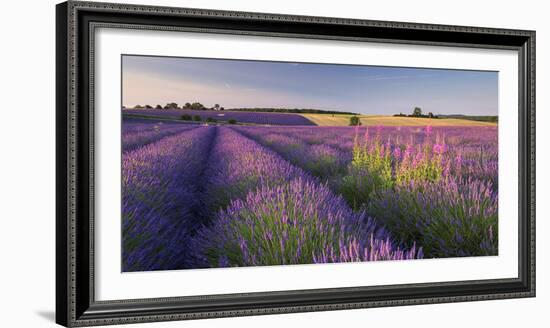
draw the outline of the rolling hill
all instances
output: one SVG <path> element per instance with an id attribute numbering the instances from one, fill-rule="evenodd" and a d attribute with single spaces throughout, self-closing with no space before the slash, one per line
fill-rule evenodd
<path id="1" fill-rule="evenodd" d="M 388 126 L 424 126 L 428 125 L 435 126 L 495 126 L 498 124 L 491 122 L 485 122 L 454 118 L 442 118 L 436 119 L 408 117 L 398 117 L 383 115 L 359 115 L 362 125 L 369 126 L 383 125 Z M 320 126 L 345 126 L 349 125 L 349 118 L 353 115 L 339 114 L 332 115 L 328 114 L 300 114 L 311 121 Z"/>

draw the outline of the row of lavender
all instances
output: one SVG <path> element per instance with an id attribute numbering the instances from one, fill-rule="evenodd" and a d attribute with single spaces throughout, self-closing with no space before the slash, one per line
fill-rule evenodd
<path id="1" fill-rule="evenodd" d="M 197 126 L 177 123 L 159 121 L 159 122 L 148 120 L 138 120 L 125 118 L 122 131 L 122 151 L 125 152 L 141 147 L 145 145 L 159 140 L 165 137 L 194 128 Z"/>
<path id="2" fill-rule="evenodd" d="M 148 135 L 123 154 L 123 271 L 129 271 L 205 267 L 356 261 L 415 258 L 424 256 L 433 257 L 493 255 L 498 253 L 496 128 L 424 128 L 381 128 L 373 129 L 355 128 L 196 127 L 180 124 L 162 126 L 154 123 L 125 122 L 124 133 Z"/>
<path id="3" fill-rule="evenodd" d="M 339 155 L 351 160 L 353 150 L 357 141 L 356 137 L 368 137 L 370 130 L 371 138 L 378 137 L 381 142 L 404 147 L 422 147 L 427 141 L 433 143 L 438 137 L 445 146 L 445 158 L 455 159 L 458 165 L 454 167 L 461 172 L 453 172 L 464 177 L 473 177 L 484 180 L 489 180 L 496 188 L 498 181 L 498 152 L 497 127 L 362 127 L 358 128 L 342 127 L 274 127 L 267 129 L 252 127 L 247 127 L 240 130 L 246 133 L 248 131 L 277 138 L 281 136 L 294 139 L 291 143 L 297 145 L 299 140 L 301 144 L 299 148 L 312 146 L 329 147 L 334 150 L 343 151 Z M 272 143 L 278 143 L 274 139 Z"/>
<path id="4" fill-rule="evenodd" d="M 142 271 L 183 268 L 189 264 L 189 243 L 192 233 L 201 222 L 197 221 L 203 207 L 199 196 L 201 191 L 201 174 L 204 162 L 208 160 L 209 149 L 215 137 L 215 127 L 199 127 L 172 135 L 123 153 L 122 172 L 122 225 L 123 271 Z"/>
<path id="5" fill-rule="evenodd" d="M 249 112 L 231 111 L 198 110 L 182 109 L 143 109 L 139 110 L 133 109 L 125 109 L 122 113 L 132 115 L 158 117 L 166 118 L 179 119 L 183 115 L 200 116 L 203 121 L 209 118 L 218 120 L 219 121 L 227 121 L 232 119 L 242 123 L 248 123 L 266 125 L 304 126 L 315 126 L 315 124 L 300 114 L 288 113 Z"/>
<path id="6" fill-rule="evenodd" d="M 203 266 L 238 266 L 313 263 L 401 259 L 421 257 L 421 252 L 414 246 L 405 252 L 394 243 L 393 238 L 362 211 L 354 213 L 347 205 L 342 197 L 335 194 L 310 174 L 288 162 L 272 151 L 228 128 L 219 128 L 218 141 L 214 147 L 207 173 L 210 179 L 205 196 L 216 214 L 214 221 L 199 231 L 194 241 L 193 251 L 200 256 Z"/>
<path id="7" fill-rule="evenodd" d="M 234 266 L 402 259 L 422 257 L 422 251 L 412 244 L 405 251 L 387 231 L 366 215 L 365 210 L 353 211 L 343 198 L 332 191 L 316 177 L 290 163 L 275 152 L 264 147 L 230 128 L 202 126 L 171 135 L 123 154 L 123 271 L 134 271 L 198 267 Z"/>
<path id="8" fill-rule="evenodd" d="M 377 128 L 373 129 L 331 128 L 277 128 L 239 127 L 239 131 L 277 152 L 294 164 L 307 170 L 329 184 L 333 191 L 342 195 L 351 207 L 357 210 L 364 210 L 387 228 L 402 245 L 409 246 L 417 244 L 422 246 L 427 257 L 495 255 L 498 251 L 498 195 L 497 190 L 498 174 L 497 129 L 492 127 L 474 128 Z"/>

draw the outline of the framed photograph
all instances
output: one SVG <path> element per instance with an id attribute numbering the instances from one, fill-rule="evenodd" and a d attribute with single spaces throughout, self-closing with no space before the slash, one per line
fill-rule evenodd
<path id="1" fill-rule="evenodd" d="M 63 326 L 85 326 L 190 319 L 528 297 L 535 297 L 535 31 L 237 12 L 71 1 L 57 5 L 57 292 L 56 321 Z"/>

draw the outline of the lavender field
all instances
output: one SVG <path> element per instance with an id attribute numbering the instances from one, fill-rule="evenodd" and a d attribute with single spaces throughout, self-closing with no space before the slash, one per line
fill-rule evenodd
<path id="1" fill-rule="evenodd" d="M 314 126 L 316 125 L 302 115 L 290 113 L 272 113 L 254 112 L 224 111 L 202 110 L 180 109 L 126 109 L 122 112 L 128 115 L 143 116 L 178 119 L 183 115 L 198 116 L 201 120 L 212 119 L 220 121 L 228 121 L 232 119 L 238 122 L 265 125 L 305 126 L 309 125 Z"/>
<path id="2" fill-rule="evenodd" d="M 298 122 L 279 126 L 207 125 L 148 120 L 124 120 L 122 142 L 122 188 L 123 272 L 195 268 L 325 263 L 498 255 L 498 157 L 497 126 L 471 127 L 320 127 Z M 251 113 L 261 115 L 284 115 L 288 114 Z"/>

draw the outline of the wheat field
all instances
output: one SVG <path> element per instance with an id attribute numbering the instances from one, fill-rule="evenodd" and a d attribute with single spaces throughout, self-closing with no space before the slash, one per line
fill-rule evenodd
<path id="1" fill-rule="evenodd" d="M 379 125 L 388 126 L 459 126 L 495 126 L 498 124 L 491 122 L 485 122 L 462 119 L 448 118 L 432 119 L 428 118 L 398 117 L 383 115 L 360 115 L 361 124 L 364 126 L 375 126 Z M 333 115 L 327 114 L 301 114 L 319 126 L 345 126 L 349 125 L 349 120 L 352 115 L 337 114 Z"/>

